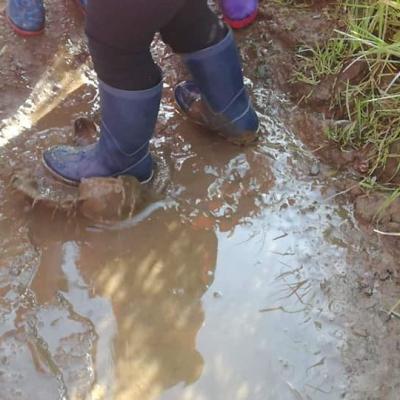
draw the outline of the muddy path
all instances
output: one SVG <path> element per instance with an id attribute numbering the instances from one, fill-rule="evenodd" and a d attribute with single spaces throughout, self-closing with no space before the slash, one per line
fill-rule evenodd
<path id="1" fill-rule="evenodd" d="M 1 19 L 0 28 L 2 111 L 0 194 L 0 371 L 1 399 L 136 400 L 224 400 L 320 400 L 397 400 L 400 388 L 399 321 L 386 313 L 400 298 L 398 262 L 383 250 L 380 237 L 367 235 L 354 219 L 352 206 L 338 192 L 338 185 L 351 177 L 323 163 L 299 139 L 290 118 L 296 112 L 292 102 L 255 67 L 254 42 L 258 39 L 261 51 L 270 49 L 273 37 L 267 27 L 271 10 L 264 3 L 259 24 L 237 36 L 245 62 L 246 84 L 252 89 L 264 136 L 256 146 L 241 149 L 188 124 L 176 113 L 172 99 L 172 87 L 185 73 L 179 61 L 158 41 L 153 50 L 165 72 L 165 91 L 152 151 L 168 165 L 168 183 L 161 198 L 149 204 L 136 217 L 111 226 L 95 225 L 82 218 L 35 207 L 11 190 L 8 177 L 19 168 L 35 168 L 42 150 L 51 144 L 71 141 L 71 125 L 76 117 L 87 114 L 96 117 L 97 96 L 82 34 L 82 19 L 70 2 L 57 2 L 50 8 L 46 36 L 28 42 L 15 37 Z M 61 29 L 52 29 L 62 20 Z"/>

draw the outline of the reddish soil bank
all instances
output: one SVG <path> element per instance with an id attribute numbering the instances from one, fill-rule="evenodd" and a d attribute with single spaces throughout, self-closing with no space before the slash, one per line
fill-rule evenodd
<path id="1" fill-rule="evenodd" d="M 374 228 L 387 232 L 400 232 L 400 200 L 395 200 L 391 206 L 381 211 L 388 197 L 382 193 L 367 194 L 363 192 L 357 183 L 368 170 L 368 148 L 358 151 L 351 149 L 343 150 L 334 142 L 329 140 L 325 133 L 326 128 L 345 118 L 345 111 L 331 108 L 332 98 L 345 88 L 348 83 L 356 83 L 367 73 L 366 64 L 359 62 L 344 68 L 338 75 L 325 77 L 318 85 L 314 86 L 293 79 L 296 66 L 296 52 L 299 46 L 308 46 L 323 45 L 333 35 L 335 29 L 345 29 L 343 19 L 336 7 L 338 1 L 297 1 L 287 5 L 272 1 L 263 1 L 258 23 L 247 31 L 239 34 L 259 38 L 253 47 L 248 47 L 243 49 L 245 59 L 256 60 L 255 68 L 248 71 L 249 76 L 253 73 L 258 79 L 265 79 L 267 84 L 283 92 L 292 101 L 282 116 L 297 135 L 313 152 L 322 161 L 340 170 L 349 171 L 353 177 L 338 183 L 339 191 L 348 196 L 355 205 L 355 215 L 365 228 L 373 234 Z M 398 183 L 397 169 L 398 165 L 397 159 L 392 159 L 384 169 L 377 172 L 378 180 L 385 183 Z M 381 239 L 389 251 L 396 256 L 400 255 L 398 238 L 386 236 Z M 397 149 L 393 149 L 393 154 L 397 154 Z"/>

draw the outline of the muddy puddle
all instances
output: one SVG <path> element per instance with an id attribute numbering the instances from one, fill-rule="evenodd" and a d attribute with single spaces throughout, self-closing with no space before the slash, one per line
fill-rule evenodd
<path id="1" fill-rule="evenodd" d="M 87 114 L 96 117 L 97 96 L 82 37 L 82 20 L 71 4 L 59 2 L 50 13 L 48 27 L 54 27 L 58 16 L 66 19 L 61 30 L 29 43 L 13 36 L 1 21 L 2 75 L 2 130 L 0 202 L 0 378 L 1 400 L 276 400 L 399 399 L 399 322 L 384 313 L 400 298 L 394 260 L 382 253 L 378 239 L 365 237 L 353 219 L 351 207 L 336 195 L 335 182 L 346 177 L 319 163 L 295 136 L 282 117 L 293 107 L 284 97 L 254 75 L 250 64 L 244 66 L 261 120 L 263 137 L 256 146 L 241 149 L 191 126 L 176 113 L 172 100 L 172 86 L 185 74 L 180 64 L 160 42 L 153 49 L 165 72 L 165 94 L 152 152 L 166 164 L 163 194 L 130 219 L 111 225 L 93 224 L 80 217 L 35 207 L 11 190 L 8 177 L 20 167 L 35 168 L 45 146 L 70 140 L 71 124 L 76 117 Z M 255 38 L 257 27 L 238 37 L 244 48 Z M 20 58 L 23 73 L 9 71 L 15 60 Z"/>

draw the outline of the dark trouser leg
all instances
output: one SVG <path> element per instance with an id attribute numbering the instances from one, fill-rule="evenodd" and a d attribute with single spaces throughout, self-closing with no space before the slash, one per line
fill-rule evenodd
<path id="1" fill-rule="evenodd" d="M 160 70 L 153 60 L 149 48 L 155 33 L 160 31 L 163 39 L 176 53 L 187 53 L 206 48 L 220 41 L 226 35 L 226 29 L 221 23 L 213 12 L 207 7 L 207 0 L 93 0 L 88 3 L 86 30 L 94 66 L 100 80 L 114 87 L 127 90 L 141 90 L 156 85 L 161 79 Z"/>
<path id="2" fill-rule="evenodd" d="M 94 66 L 100 80 L 116 88 L 127 90 L 141 90 L 152 87 L 159 83 L 161 79 L 160 70 L 153 60 L 150 51 L 150 45 L 156 32 L 170 21 L 185 2 L 185 0 L 90 0 L 88 4 L 87 13 L 86 32 L 88 37 L 90 50 Z"/>
<path id="3" fill-rule="evenodd" d="M 170 45 L 174 51 L 179 54 L 195 52 L 209 47 L 221 41 L 226 35 L 227 29 L 214 13 L 210 10 L 207 4 L 207 0 L 186 0 L 184 4 L 170 21 L 160 30 L 163 41 Z"/>

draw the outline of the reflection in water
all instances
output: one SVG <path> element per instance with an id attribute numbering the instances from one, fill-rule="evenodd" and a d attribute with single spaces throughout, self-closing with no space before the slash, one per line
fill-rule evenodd
<path id="1" fill-rule="evenodd" d="M 217 239 L 212 231 L 196 230 L 189 224 L 182 223 L 174 210 L 145 221 L 139 228 L 118 232 L 80 232 L 79 240 L 69 241 L 64 238 L 45 237 L 42 232 L 32 232 L 46 252 L 54 256 L 43 255 L 40 269 L 33 286 L 42 303 L 53 302 L 51 291 L 58 290 L 58 301 L 69 309 L 70 319 L 93 323 L 93 338 L 90 370 L 96 373 L 96 380 L 87 373 L 87 378 L 92 384 L 92 397 L 104 399 L 156 399 L 164 390 L 181 382 L 187 385 L 197 381 L 203 369 L 203 359 L 196 349 L 196 337 L 204 319 L 201 298 L 212 280 L 216 261 Z M 78 377 L 76 382 L 70 381 L 65 384 L 70 388 L 80 388 L 75 396 L 83 396 L 82 383 Z M 55 273 L 54 252 L 59 253 L 62 271 Z M 46 336 L 55 337 L 63 333 L 47 332 Z M 52 275 L 57 278 L 51 284 L 48 279 L 41 279 Z M 59 349 L 55 349 L 54 357 L 60 361 Z M 72 366 L 58 364 L 59 368 L 68 369 Z M 60 342 L 71 341 L 70 337 L 65 336 Z M 64 363 L 71 364 L 72 360 L 65 358 Z M 38 335 L 45 334 L 39 329 Z"/>

